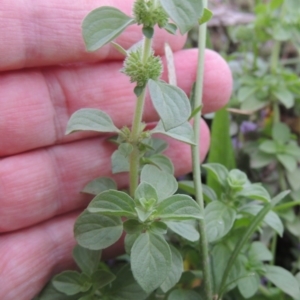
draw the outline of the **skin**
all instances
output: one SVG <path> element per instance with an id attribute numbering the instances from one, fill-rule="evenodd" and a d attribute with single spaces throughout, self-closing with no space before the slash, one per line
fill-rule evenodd
<path id="1" fill-rule="evenodd" d="M 91 107 L 100 109 L 108 113 L 118 127 L 131 124 L 135 102 L 133 87 L 126 76 L 119 72 L 122 66 L 122 56 L 108 45 L 94 53 L 86 53 L 82 39 L 80 29 L 82 19 L 90 10 L 103 5 L 114 6 L 130 15 L 133 0 L 121 1 L 81 0 L 75 1 L 63 0 L 33 1 L 35 0 L 17 1 L 3 0 L 0 9 L 0 39 L 6 42 L 0 43 L 0 112 L 0 264 L 0 299 L 30 299 L 36 295 L 53 275 L 65 269 L 75 267 L 70 254 L 75 243 L 73 236 L 73 225 L 76 217 L 88 203 L 91 197 L 79 193 L 85 184 L 96 177 L 103 176 L 111 176 L 110 165 L 110 157 L 115 147 L 106 141 L 106 134 L 78 133 L 68 136 L 64 135 L 67 122 L 72 113 L 83 107 Z M 204 90 L 204 113 L 212 112 L 222 107 L 230 97 L 232 81 L 228 66 L 219 55 L 211 51 L 206 51 Z M 197 50 L 181 50 L 185 42 L 185 37 L 170 35 L 159 29 L 155 35 L 153 45 L 156 53 L 162 55 L 164 42 L 168 42 L 174 51 L 178 84 L 184 91 L 189 92 L 196 76 Z M 189 146 L 169 139 L 170 146 L 167 155 L 174 160 L 176 175 L 183 175 L 191 170 L 191 158 Z M 141 39 L 140 27 L 132 26 L 117 40 L 125 49 Z M 201 131 L 201 158 L 205 158 L 209 145 L 209 129 L 203 121 Z M 143 119 L 148 123 L 155 123 L 158 118 L 148 98 Z M 107 259 L 123 252 L 122 241 L 102 254 Z M 128 180 L 127 174 L 113 176 L 120 188 L 125 188 Z M 163 79 L 167 80 L 167 75 L 163 73 Z"/>

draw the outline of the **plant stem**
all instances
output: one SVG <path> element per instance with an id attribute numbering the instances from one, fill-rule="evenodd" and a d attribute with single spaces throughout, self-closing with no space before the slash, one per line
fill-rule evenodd
<path id="1" fill-rule="evenodd" d="M 200 136 L 200 124 L 201 110 L 195 115 L 193 124 L 195 135 L 195 139 L 196 145 L 192 145 L 192 151 L 193 171 L 195 190 L 195 197 L 201 209 L 203 217 L 204 215 L 204 204 L 202 192 L 201 176 L 200 161 L 199 155 L 200 151 L 200 146 L 199 142 Z M 208 250 L 208 243 L 206 234 L 205 223 L 204 219 L 199 220 L 200 242 L 200 251 L 202 258 L 203 278 L 205 293 L 205 300 L 213 300 L 211 279 L 210 262 Z M 199 26 L 199 30 L 198 43 L 198 65 L 196 85 L 195 94 L 195 108 L 202 106 L 203 85 L 204 65 L 204 54 L 206 42 L 206 23 Z M 203 0 L 203 4 L 206 9 L 207 6 L 207 1 Z"/>
<path id="2" fill-rule="evenodd" d="M 139 181 L 140 153 L 138 146 L 138 141 L 141 131 L 142 120 L 146 90 L 146 86 L 143 91 L 137 100 L 132 126 L 131 135 L 130 137 L 132 146 L 133 146 L 133 150 L 130 155 L 129 161 L 130 167 L 129 173 L 130 179 L 130 195 L 133 197 Z M 149 56 L 151 52 L 151 44 L 152 40 L 145 37 L 143 47 L 143 51 L 142 58 L 144 62 L 146 61 Z"/>

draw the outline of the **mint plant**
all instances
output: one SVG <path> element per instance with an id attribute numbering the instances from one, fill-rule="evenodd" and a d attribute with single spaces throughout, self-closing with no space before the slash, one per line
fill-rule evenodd
<path id="1" fill-rule="evenodd" d="M 118 128 L 104 111 L 88 108 L 81 109 L 71 116 L 66 130 L 67 134 L 85 130 L 112 133 L 110 140 L 118 146 L 111 158 L 112 173 L 129 172 L 129 191 L 119 190 L 112 178 L 96 178 L 83 188 L 83 192 L 94 195 L 93 199 L 75 222 L 74 233 L 78 245 L 73 249 L 73 257 L 81 271 L 65 271 L 55 276 L 40 294 L 37 299 L 78 299 L 82 300 L 103 299 L 125 300 L 138 299 L 195 299 L 216 300 L 227 299 L 250 298 L 264 289 L 259 279 L 265 278 L 282 292 L 298 300 L 300 296 L 299 284 L 291 273 L 270 263 L 273 257 L 267 246 L 258 237 L 267 226 L 282 236 L 284 226 L 275 211 L 277 205 L 289 192 L 285 191 L 272 198 L 264 187 L 258 183 L 252 184 L 245 173 L 236 169 L 230 170 L 219 164 L 207 164 L 203 166 L 219 185 L 217 190 L 202 184 L 199 157 L 199 125 L 202 106 L 204 54 L 206 35 L 206 23 L 211 16 L 205 0 L 136 0 L 131 17 L 112 7 L 101 7 L 88 14 L 82 25 L 83 37 L 88 51 L 94 51 L 111 42 L 125 57 L 122 72 L 129 77 L 129 81 L 135 84 L 136 105 L 131 127 Z M 184 34 L 199 23 L 199 59 L 197 80 L 192 102 L 178 86 L 160 80 L 163 64 L 150 47 L 156 25 L 173 35 L 177 29 Z M 159 133 L 191 145 L 192 150 L 194 182 L 176 182 L 172 161 L 162 154 L 168 145 L 154 136 Z M 124 233 L 126 255 L 122 261 L 117 260 L 111 268 L 100 260 L 102 251 L 118 241 Z M 125 49 L 114 41 L 125 29 L 134 24 L 140 25 L 144 37 L 142 42 Z M 143 120 L 145 97 L 147 90 L 160 119 L 156 127 L 148 130 Z M 286 151 L 290 148 L 284 141 L 282 151 Z M 192 118 L 195 125 L 189 124 Z M 182 192 L 178 193 L 178 186 Z"/>

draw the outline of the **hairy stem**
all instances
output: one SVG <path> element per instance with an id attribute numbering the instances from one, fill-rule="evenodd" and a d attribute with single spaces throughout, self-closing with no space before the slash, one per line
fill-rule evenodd
<path id="1" fill-rule="evenodd" d="M 202 192 L 201 174 L 199 153 L 200 151 L 200 145 L 199 141 L 200 137 L 200 124 L 201 110 L 194 116 L 194 128 L 196 144 L 192 146 L 193 173 L 194 177 L 195 193 L 196 200 L 201 208 L 202 213 L 204 216 L 204 204 Z M 213 298 L 212 286 L 209 255 L 208 248 L 208 243 L 206 234 L 205 223 L 204 219 L 199 221 L 200 241 L 200 251 L 202 258 L 203 278 L 205 293 L 205 300 L 212 300 Z M 204 65 L 204 54 L 206 43 L 206 23 L 199 26 L 198 48 L 199 52 L 198 59 L 198 65 L 196 85 L 195 94 L 195 108 L 202 106 L 203 85 Z M 205 0 L 203 2 L 204 7 L 207 7 L 207 1 Z"/>
<path id="2" fill-rule="evenodd" d="M 141 131 L 143 111 L 146 91 L 146 86 L 143 91 L 137 99 L 137 101 L 133 121 L 132 126 L 131 137 L 131 142 L 133 147 L 133 151 L 131 152 L 129 160 L 130 168 L 129 172 L 130 180 L 130 195 L 133 197 L 136 189 L 138 185 L 139 177 L 139 172 L 140 162 L 139 164 L 140 156 L 140 152 L 138 146 L 138 141 Z M 143 61 L 145 62 L 149 56 L 151 52 L 151 40 L 145 37 L 143 47 Z"/>

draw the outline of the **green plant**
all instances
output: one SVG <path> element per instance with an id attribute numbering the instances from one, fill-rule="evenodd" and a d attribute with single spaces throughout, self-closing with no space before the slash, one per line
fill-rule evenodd
<path id="1" fill-rule="evenodd" d="M 81 271 L 66 271 L 55 276 L 42 292 L 38 299 L 112 299 L 116 300 L 145 299 L 204 299 L 208 300 L 223 299 L 238 289 L 245 299 L 256 294 L 260 287 L 259 277 L 264 276 L 282 291 L 295 298 L 300 296 L 299 286 L 294 276 L 287 271 L 263 262 L 272 260 L 272 255 L 264 244 L 258 241 L 252 242 L 253 236 L 267 225 L 281 236 L 283 229 L 281 221 L 274 211 L 277 205 L 289 192 L 283 192 L 272 199 L 267 191 L 259 184 L 251 184 L 246 174 L 236 169 L 230 170 L 219 164 L 208 164 L 203 166 L 215 179 L 214 185 L 218 185 L 217 192 L 210 187 L 201 184 L 201 178 L 198 141 L 203 79 L 204 52 L 206 33 L 205 23 L 211 16 L 205 1 L 195 0 L 136 0 L 133 9 L 133 18 L 112 7 L 102 7 L 91 12 L 85 19 L 82 26 L 85 43 L 88 51 L 93 51 L 111 42 L 125 57 L 123 71 L 135 85 L 136 105 L 131 127 L 117 128 L 110 117 L 103 111 L 85 108 L 74 113 L 68 123 L 67 134 L 77 131 L 89 130 L 114 134 L 111 139 L 118 147 L 111 157 L 113 173 L 129 172 L 129 192 L 117 190 L 116 182 L 109 178 L 97 178 L 84 187 L 83 192 L 96 196 L 75 222 L 74 233 L 78 243 L 72 254 Z M 196 23 L 200 24 L 199 37 L 199 65 L 193 107 L 185 93 L 175 85 L 161 81 L 162 64 L 160 58 L 154 55 L 151 45 L 155 24 L 173 34 L 178 27 L 181 34 L 187 33 Z M 163 153 L 168 144 L 152 136 L 159 133 L 192 145 L 194 181 L 178 183 L 183 193 L 177 193 L 178 186 L 172 163 Z M 101 251 L 119 240 L 125 231 L 125 248 L 130 264 L 118 263 L 111 269 L 100 261 Z M 112 41 L 132 24 L 141 25 L 144 38 L 142 44 L 133 45 L 130 49 L 125 49 Z M 156 127 L 148 130 L 142 121 L 146 90 L 149 90 L 151 100 L 160 118 Z M 184 263 L 190 266 L 185 272 L 183 268 Z M 204 284 L 193 284 L 199 279 Z M 194 127 L 188 122 L 191 118 L 194 122 Z M 188 193 L 195 196 L 195 200 Z"/>

